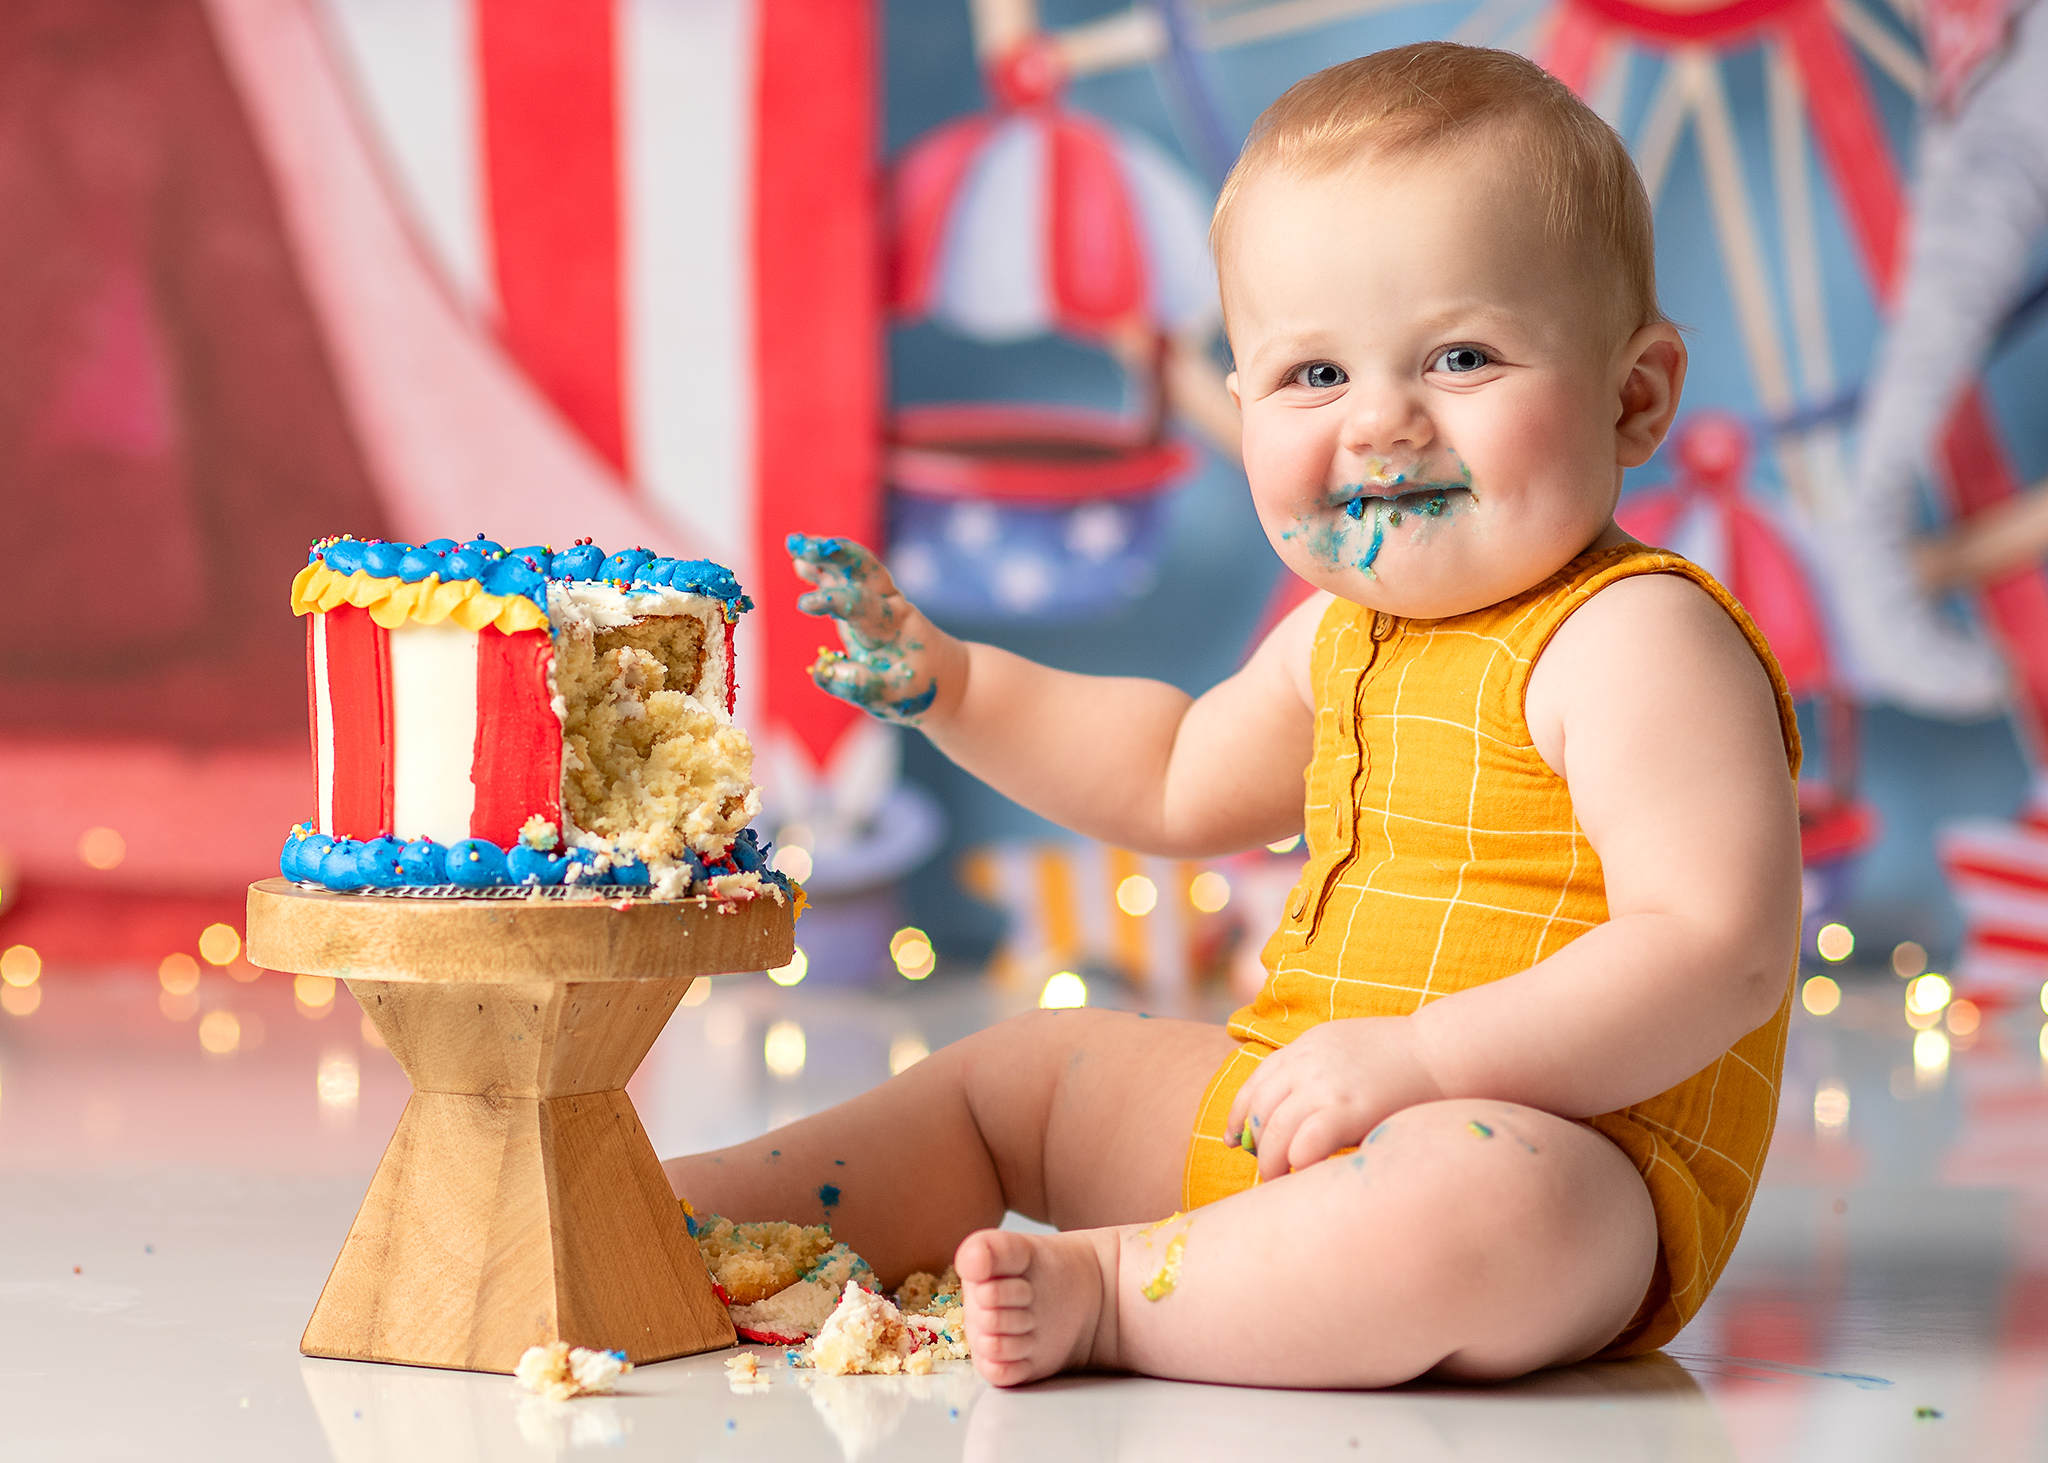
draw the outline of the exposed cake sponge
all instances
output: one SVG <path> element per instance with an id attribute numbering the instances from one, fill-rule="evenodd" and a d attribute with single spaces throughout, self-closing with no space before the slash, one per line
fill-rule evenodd
<path id="1" fill-rule="evenodd" d="M 599 629 L 587 624 L 566 625 L 556 635 L 554 678 L 564 720 L 564 799 L 570 825 L 648 863 L 681 859 L 686 851 L 716 858 L 759 810 L 759 796 L 751 780 L 752 748 L 745 734 L 719 706 L 707 704 L 694 694 L 704 675 L 705 633 L 702 621 L 686 616 Z"/>

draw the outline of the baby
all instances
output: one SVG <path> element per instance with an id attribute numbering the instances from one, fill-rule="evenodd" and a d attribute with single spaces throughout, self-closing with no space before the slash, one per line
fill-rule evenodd
<path id="1" fill-rule="evenodd" d="M 1306 831 L 1309 860 L 1266 951 L 1267 985 L 1225 1028 L 1094 1010 L 1031 1013 L 946 1048 L 866 1095 L 749 1144 L 667 1164 L 678 1191 L 722 1215 L 816 1220 L 821 1186 L 838 1190 L 832 1225 L 888 1282 L 956 1262 L 976 1365 L 999 1385 L 1084 1366 L 1241 1384 L 1375 1388 L 1422 1375 L 1485 1379 L 1660 1346 L 1697 1310 L 1728 1257 L 1752 1197 L 1774 1118 L 1800 921 L 1795 727 L 1782 679 L 1750 621 L 1708 575 L 1629 539 L 1613 521 L 1624 469 L 1647 461 L 1672 423 L 1686 367 L 1685 345 L 1656 308 L 1648 203 L 1619 139 L 1551 77 L 1506 53 L 1427 43 L 1348 62 L 1299 83 L 1262 116 L 1221 196 L 1213 228 L 1252 500 L 1274 550 L 1320 592 L 1281 623 L 1237 674 L 1196 699 L 1159 682 L 1070 675 L 949 636 L 924 618 L 865 549 L 839 540 L 793 540 L 807 611 L 837 618 L 846 649 L 812 670 L 822 688 L 925 732 L 944 753 L 1009 796 L 1082 834 L 1168 857 L 1220 854 Z M 1007 1207 L 1058 1226 L 1056 1236 L 990 1230 Z"/>

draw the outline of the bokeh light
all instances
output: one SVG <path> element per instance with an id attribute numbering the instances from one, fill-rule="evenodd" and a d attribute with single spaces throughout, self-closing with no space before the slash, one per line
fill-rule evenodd
<path id="1" fill-rule="evenodd" d="M 198 1036 L 201 1047 L 211 1054 L 222 1055 L 236 1051 L 241 1039 L 241 1023 L 233 1013 L 223 1010 L 216 1010 L 206 1014 L 199 1023 Z"/>
<path id="2" fill-rule="evenodd" d="M 1852 931 L 1845 925 L 1838 923 L 1829 923 L 1822 926 L 1816 936 L 1815 945 L 1819 954 L 1827 961 L 1837 963 L 1847 959 L 1854 951 L 1854 937 Z"/>
<path id="3" fill-rule="evenodd" d="M 158 973 L 160 984 L 165 992 L 176 995 L 183 995 L 195 991 L 200 981 L 199 963 L 185 952 L 175 952 L 164 957 L 160 963 Z"/>
<path id="4" fill-rule="evenodd" d="M 332 977 L 308 974 L 300 974 L 293 977 L 293 989 L 295 1002 L 301 1014 L 313 1019 L 324 1018 L 333 1008 L 336 995 L 336 980 Z"/>
<path id="5" fill-rule="evenodd" d="M 1838 1132 L 1846 1125 L 1850 1110 L 1850 1097 L 1846 1089 L 1836 1083 L 1826 1083 L 1816 1091 L 1813 1108 L 1816 1130 L 1827 1133 Z"/>
<path id="6" fill-rule="evenodd" d="M 126 851 L 125 839 L 117 831 L 106 827 L 92 827 L 82 834 L 78 844 L 78 853 L 83 862 L 95 869 L 110 870 L 124 862 Z"/>
<path id="7" fill-rule="evenodd" d="M 807 1058 L 807 1045 L 803 1027 L 794 1021 L 776 1021 L 769 1027 L 764 1040 L 763 1057 L 768 1070 L 780 1080 L 792 1080 L 803 1072 Z"/>
<path id="8" fill-rule="evenodd" d="M 199 937 L 198 946 L 201 957 L 210 964 L 217 966 L 228 966 L 240 953 L 242 946 L 241 937 L 233 927 L 223 923 L 215 923 L 206 927 Z"/>
<path id="9" fill-rule="evenodd" d="M 43 996 L 43 987 L 38 983 L 24 986 L 0 983 L 0 1009 L 15 1017 L 26 1017 L 32 1015 L 40 1006 Z"/>
<path id="10" fill-rule="evenodd" d="M 898 972 L 908 980 L 922 980 L 934 972 L 936 964 L 935 952 L 928 937 L 924 931 L 915 927 L 905 927 L 895 932 L 889 943 L 891 958 Z"/>
<path id="11" fill-rule="evenodd" d="M 0 953 L 0 980 L 10 987 L 25 988 L 34 985 L 41 975 L 42 963 L 38 950 L 25 944 L 17 944 Z"/>
<path id="12" fill-rule="evenodd" d="M 176 1022 L 187 1021 L 199 1013 L 200 1001 L 196 989 L 176 990 L 165 989 L 158 993 L 158 1002 L 160 1013 L 165 1019 Z"/>
<path id="13" fill-rule="evenodd" d="M 369 1013 L 365 1012 L 359 1024 L 360 1035 L 366 1047 L 376 1050 L 387 1050 L 388 1046 L 382 1034 Z"/>
<path id="14" fill-rule="evenodd" d="M 1977 1032 L 1981 1024 L 1982 1014 L 1980 1008 L 1973 1002 L 1966 999 L 1959 999 L 1950 1003 L 1946 1011 L 1945 1022 L 1951 1034 L 1958 1037 L 1968 1037 Z"/>
<path id="15" fill-rule="evenodd" d="M 1125 914 L 1137 917 L 1148 915 L 1157 904 L 1157 887 L 1150 878 L 1141 874 L 1134 874 L 1123 879 L 1117 887 L 1116 900 L 1118 906 Z"/>
<path id="16" fill-rule="evenodd" d="M 784 845 L 777 848 L 771 865 L 778 871 L 800 883 L 809 879 L 813 871 L 813 859 L 811 853 L 802 847 L 791 845 Z"/>
<path id="17" fill-rule="evenodd" d="M 1944 1033 L 1936 1029 L 1919 1031 L 1913 1042 L 1913 1060 L 1917 1085 L 1926 1088 L 1938 1087 L 1945 1076 L 1950 1056 L 1950 1042 Z"/>
<path id="18" fill-rule="evenodd" d="M 713 989 L 711 980 L 707 977 L 699 977 L 694 979 L 681 998 L 679 1004 L 684 1007 L 693 1007 L 701 1005 L 710 998 Z"/>
<path id="19" fill-rule="evenodd" d="M 1303 835 L 1297 834 L 1288 838 L 1269 843 L 1267 847 L 1270 852 L 1277 854 L 1286 854 L 1294 851 L 1302 844 Z"/>
<path id="20" fill-rule="evenodd" d="M 1909 983 L 1906 993 L 1906 1007 L 1909 1015 L 1931 1016 L 1938 1015 L 1950 1002 L 1953 992 L 1950 982 L 1938 974 L 1928 973 L 1915 978 Z"/>
<path id="21" fill-rule="evenodd" d="M 1921 974 L 1928 968 L 1928 954 L 1924 947 L 1913 941 L 1904 941 L 1895 946 L 1891 956 L 1892 969 L 1901 978 L 1910 979 Z"/>
<path id="22" fill-rule="evenodd" d="M 1085 1007 L 1087 1002 L 1087 986 L 1079 975 L 1070 971 L 1062 971 L 1053 975 L 1043 987 L 1039 1001 L 1040 1008 L 1050 1009 L 1069 1009 Z"/>
<path id="23" fill-rule="evenodd" d="M 912 1032 L 900 1035 L 892 1041 L 888 1055 L 889 1069 L 892 1075 L 898 1075 L 929 1055 L 929 1048 L 925 1040 L 920 1034 Z"/>
<path id="24" fill-rule="evenodd" d="M 1801 1003 L 1809 1013 L 1818 1016 L 1825 1016 L 1835 1011 L 1841 1003 L 1841 989 L 1837 982 L 1826 976 L 1816 976 L 1805 981 L 1801 989 Z"/>
<path id="25" fill-rule="evenodd" d="M 360 1092 L 360 1072 L 355 1056 L 346 1052 L 329 1052 L 322 1055 L 316 1069 L 316 1092 L 323 1114 L 352 1114 L 357 1106 Z"/>
<path id="26" fill-rule="evenodd" d="M 805 978 L 808 968 L 808 958 L 802 947 L 797 947 L 790 962 L 783 966 L 768 970 L 769 978 L 779 986 L 788 987 L 798 984 Z"/>
<path id="27" fill-rule="evenodd" d="M 1196 875 L 1189 885 L 1189 899 L 1195 909 L 1204 913 L 1217 913 L 1228 904 L 1231 893 L 1229 882 L 1223 874 L 1214 870 L 1208 870 Z"/>

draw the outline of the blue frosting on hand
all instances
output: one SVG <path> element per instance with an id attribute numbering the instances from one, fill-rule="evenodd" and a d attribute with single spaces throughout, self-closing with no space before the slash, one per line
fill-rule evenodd
<path id="1" fill-rule="evenodd" d="M 437 885 L 447 882 L 445 863 L 445 848 L 433 839 L 423 837 L 406 842 L 399 856 L 399 867 L 406 885 Z"/>
<path id="2" fill-rule="evenodd" d="M 509 882 L 505 853 L 498 846 L 487 840 L 471 838 L 449 845 L 445 858 L 447 882 L 466 887 L 485 887 Z"/>
<path id="3" fill-rule="evenodd" d="M 509 877 L 514 884 L 550 886 L 563 884 L 568 870 L 569 862 L 559 851 L 535 849 L 523 843 L 512 848 L 505 858 Z"/>

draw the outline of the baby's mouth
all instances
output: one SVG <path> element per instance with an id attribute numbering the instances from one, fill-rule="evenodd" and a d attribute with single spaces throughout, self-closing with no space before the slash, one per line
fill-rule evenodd
<path id="1" fill-rule="evenodd" d="M 1470 499 L 1472 489 L 1464 484 L 1430 483 L 1402 492 L 1386 491 L 1405 481 L 1397 475 L 1389 483 L 1362 485 L 1363 490 L 1341 504 L 1342 510 L 1354 520 L 1363 520 L 1369 507 L 1384 511 L 1390 523 L 1398 524 L 1404 515 L 1412 514 L 1424 518 L 1441 517 L 1453 507 L 1460 497 Z"/>

